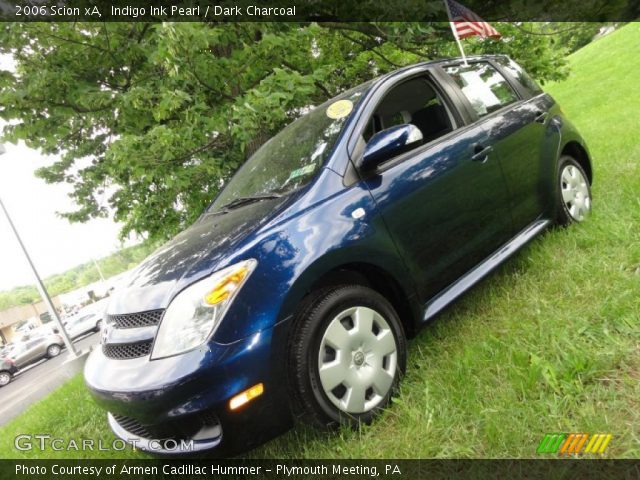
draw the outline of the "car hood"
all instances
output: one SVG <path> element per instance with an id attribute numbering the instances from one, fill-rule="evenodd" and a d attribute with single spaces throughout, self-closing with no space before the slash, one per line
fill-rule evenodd
<path id="1" fill-rule="evenodd" d="M 198 221 L 157 250 L 133 270 L 112 296 L 107 311 L 110 315 L 148 311 L 167 307 L 172 298 L 181 290 L 195 281 L 217 270 L 217 266 L 231 253 L 235 247 L 251 233 L 265 224 L 279 212 L 286 200 L 282 199 L 265 200 L 241 206 L 224 213 L 204 214 Z"/>

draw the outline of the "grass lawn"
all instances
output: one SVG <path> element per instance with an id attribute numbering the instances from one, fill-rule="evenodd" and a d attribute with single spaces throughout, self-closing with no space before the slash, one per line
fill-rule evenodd
<path id="1" fill-rule="evenodd" d="M 640 457 L 640 162 L 640 98 L 636 81 L 640 68 L 640 23 L 634 23 L 582 49 L 571 57 L 572 73 L 568 80 L 546 87 L 583 134 L 591 149 L 595 169 L 594 214 L 585 224 L 544 234 L 452 307 L 410 343 L 408 371 L 395 404 L 372 426 L 327 435 L 301 426 L 249 454 L 258 458 L 317 458 L 536 457 L 535 450 L 546 432 L 613 433 L 606 457 Z M 90 400 L 79 376 L 0 430 L 0 458 L 33 457 L 35 452 L 23 453 L 13 449 L 13 437 L 19 433 L 48 433 L 59 436 L 112 439 L 103 414 Z M 82 456 L 75 452 L 46 452 L 40 456 Z M 142 454 L 128 450 L 116 456 L 135 457 Z M 114 457 L 114 453 L 94 452 L 94 456 Z"/>

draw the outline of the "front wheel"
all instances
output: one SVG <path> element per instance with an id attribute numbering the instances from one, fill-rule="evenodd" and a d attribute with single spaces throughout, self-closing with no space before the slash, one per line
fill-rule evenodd
<path id="1" fill-rule="evenodd" d="M 371 289 L 357 285 L 347 285 L 324 290 L 310 296 L 297 317 L 291 345 L 291 367 L 290 374 L 297 399 L 305 420 L 325 426 L 341 424 L 355 425 L 360 422 L 369 423 L 389 402 L 397 387 L 406 364 L 406 340 L 402 325 L 393 307 L 382 295 Z"/>
<path id="2" fill-rule="evenodd" d="M 572 157 L 564 155 L 560 159 L 559 164 L 557 186 L 558 196 L 557 194 L 558 202 L 556 209 L 556 215 L 557 223 L 564 226 L 568 225 L 572 223 L 584 221 L 591 211 L 592 200 L 590 186 L 588 178 L 580 164 Z"/>

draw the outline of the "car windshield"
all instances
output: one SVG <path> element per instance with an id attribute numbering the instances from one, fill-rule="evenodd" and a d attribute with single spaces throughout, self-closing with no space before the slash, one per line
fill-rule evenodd
<path id="1" fill-rule="evenodd" d="M 345 122 L 370 84 L 365 83 L 340 95 L 325 103 L 293 122 L 264 144 L 255 154 L 250 157 L 232 178 L 209 208 L 208 212 L 214 212 L 247 199 L 263 198 L 288 193 L 305 185 L 317 174 L 333 147 Z"/>

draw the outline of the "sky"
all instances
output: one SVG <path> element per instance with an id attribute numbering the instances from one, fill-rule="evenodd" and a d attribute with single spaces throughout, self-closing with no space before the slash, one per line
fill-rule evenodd
<path id="1" fill-rule="evenodd" d="M 37 168 L 52 164 L 57 157 L 44 156 L 22 144 L 16 145 L 5 143 L 6 153 L 0 156 L 0 195 L 41 277 L 63 272 L 79 264 L 108 255 L 121 247 L 118 237 L 120 226 L 111 219 L 95 219 L 83 224 L 72 224 L 67 220 L 59 217 L 56 212 L 74 210 L 74 202 L 67 196 L 71 189 L 67 184 L 48 184 L 33 175 Z M 3 212 L 0 209 L 0 291 L 9 289 L 15 286 L 34 284 L 33 275 Z M 11 69 L 12 59 L 0 55 L 0 69 Z"/>

